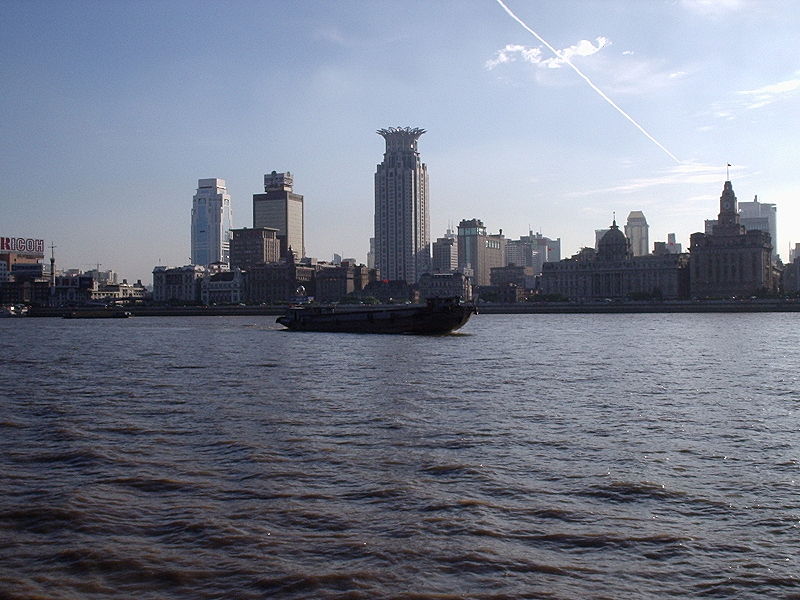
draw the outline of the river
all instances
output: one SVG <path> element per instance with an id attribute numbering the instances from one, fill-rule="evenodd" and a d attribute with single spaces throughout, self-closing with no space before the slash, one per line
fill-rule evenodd
<path id="1" fill-rule="evenodd" d="M 526 598 L 800 598 L 800 422 L 800 331 L 798 314 L 697 314 L 589 315 L 477 315 L 457 334 L 439 337 L 290 333 L 274 324 L 274 317 L 140 317 L 116 320 L 2 319 L 0 327 L 0 599 L 135 598 L 513 599 Z"/>

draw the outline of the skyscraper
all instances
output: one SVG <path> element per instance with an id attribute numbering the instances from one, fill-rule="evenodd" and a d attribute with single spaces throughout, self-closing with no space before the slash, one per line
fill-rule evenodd
<path id="1" fill-rule="evenodd" d="M 631 211 L 628 216 L 627 223 L 625 226 L 625 235 L 630 242 L 632 252 L 634 256 L 644 256 L 649 254 L 649 226 L 642 211 Z"/>
<path id="2" fill-rule="evenodd" d="M 382 163 L 378 164 L 375 176 L 375 210 L 374 219 L 376 268 L 380 271 L 382 279 L 403 280 L 411 284 L 416 283 L 421 275 L 430 270 L 430 225 L 427 168 L 421 161 L 417 148 L 417 140 L 426 130 L 418 128 L 392 127 L 376 131 L 385 139 L 386 149 Z"/>
<path id="3" fill-rule="evenodd" d="M 458 267 L 458 256 L 457 252 L 458 248 L 456 237 L 440 237 L 432 244 L 432 266 L 431 271 L 434 273 L 451 273 L 457 271 Z"/>
<path id="4" fill-rule="evenodd" d="M 775 204 L 765 203 L 758 202 L 757 194 L 752 202 L 739 202 L 740 224 L 744 226 L 747 231 L 756 230 L 765 231 L 769 233 L 771 237 L 772 249 L 772 261 L 775 262 L 777 258 L 777 233 L 776 216 L 777 210 Z"/>
<path id="5" fill-rule="evenodd" d="M 215 262 L 229 263 L 229 252 L 230 230 L 232 225 L 231 199 L 226 189 L 226 183 L 224 179 L 210 178 L 198 180 L 198 189 L 193 198 L 193 204 L 191 222 L 191 262 L 195 265 L 207 266 Z"/>
<path id="6" fill-rule="evenodd" d="M 461 220 L 458 226 L 457 246 L 458 250 L 458 266 L 460 271 L 473 277 L 473 283 L 477 286 L 487 286 L 491 284 L 491 268 L 505 266 L 505 254 L 506 242 L 501 229 L 499 234 L 487 234 L 486 228 L 480 219 Z"/>
<path id="7" fill-rule="evenodd" d="M 290 172 L 281 173 L 273 172 L 264 175 L 264 187 L 265 193 L 253 194 L 253 228 L 273 228 L 278 230 L 277 236 L 281 243 L 281 257 L 286 258 L 289 247 L 297 258 L 305 257 L 304 236 L 304 196 L 293 193 L 293 178 Z"/>

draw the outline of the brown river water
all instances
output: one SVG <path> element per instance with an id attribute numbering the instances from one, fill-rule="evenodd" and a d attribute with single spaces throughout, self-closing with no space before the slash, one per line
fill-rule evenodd
<path id="1" fill-rule="evenodd" d="M 0 599 L 187 598 L 461 599 L 576 598 L 800 598 L 800 314 L 657 314 L 653 315 L 477 315 L 458 334 L 430 337 L 285 332 L 269 317 L 138 317 L 120 320 L 0 319 Z"/>

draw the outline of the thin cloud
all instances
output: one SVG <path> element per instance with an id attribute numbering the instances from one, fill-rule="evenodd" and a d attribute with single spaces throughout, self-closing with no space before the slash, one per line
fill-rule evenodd
<path id="1" fill-rule="evenodd" d="M 725 167 L 720 165 L 713 165 L 691 162 L 683 162 L 653 177 L 641 178 L 634 178 L 615 186 L 572 193 L 571 197 L 586 197 L 601 194 L 615 193 L 620 194 L 633 193 L 652 188 L 668 186 L 705 184 L 712 185 L 721 181 L 725 171 Z M 737 167 L 740 172 L 743 167 Z"/>
<path id="2" fill-rule="evenodd" d="M 487 69 L 491 70 L 502 64 L 510 63 L 519 60 L 545 68 L 556 69 L 567 65 L 568 61 L 575 57 L 585 57 L 595 54 L 608 45 L 610 45 L 610 41 L 606 37 L 596 37 L 596 45 L 587 40 L 580 40 L 578 43 L 558 51 L 558 56 L 550 58 L 545 58 L 540 47 L 535 47 L 513 44 L 509 44 L 497 52 L 494 58 L 486 61 L 485 65 Z"/>
<path id="3" fill-rule="evenodd" d="M 596 72 L 602 72 L 607 81 L 607 89 L 615 94 L 637 95 L 648 94 L 678 86 L 691 77 L 697 69 L 697 65 L 683 65 L 681 69 L 677 69 L 662 59 L 647 59 L 643 57 L 628 55 L 617 57 L 607 55 L 598 59 L 593 66 Z"/>
<path id="4" fill-rule="evenodd" d="M 733 120 L 743 111 L 759 109 L 769 105 L 795 97 L 800 93 L 800 71 L 795 78 L 789 79 L 772 84 L 768 84 L 755 89 L 736 91 L 732 97 L 726 100 L 713 103 L 710 108 L 711 115 L 718 119 Z"/>
<path id="5" fill-rule="evenodd" d="M 698 15 L 715 17 L 743 10 L 748 3 L 744 0 L 681 0 L 681 6 L 690 11 Z"/>
<path id="6" fill-rule="evenodd" d="M 784 98 L 795 94 L 800 88 L 800 78 L 795 78 L 764 86 L 751 90 L 743 90 L 736 93 L 745 98 L 745 108 L 750 109 L 755 109 L 771 104 Z"/>

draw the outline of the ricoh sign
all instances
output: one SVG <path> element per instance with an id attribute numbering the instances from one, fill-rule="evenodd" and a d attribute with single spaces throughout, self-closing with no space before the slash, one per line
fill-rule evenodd
<path id="1" fill-rule="evenodd" d="M 0 252 L 12 252 L 29 254 L 44 255 L 44 240 L 40 239 L 9 237 L 4 237 L 0 236 Z"/>

